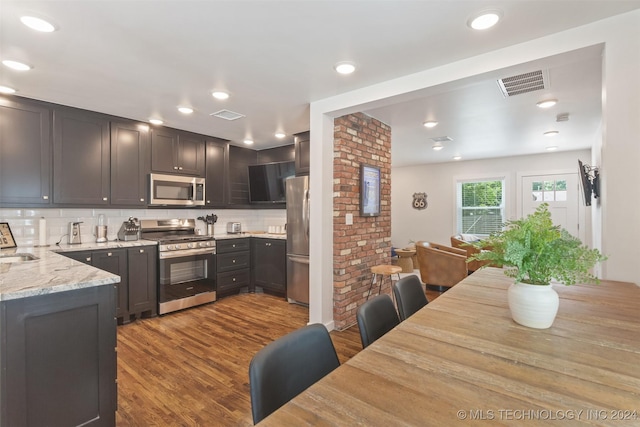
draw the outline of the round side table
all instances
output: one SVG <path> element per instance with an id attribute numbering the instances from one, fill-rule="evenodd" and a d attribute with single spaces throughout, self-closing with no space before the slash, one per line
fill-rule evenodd
<path id="1" fill-rule="evenodd" d="M 397 262 L 398 266 L 402 268 L 402 273 L 411 273 L 414 271 L 414 267 L 412 258 L 416 252 L 415 250 L 397 249 L 395 251 L 398 257 L 398 261 Z"/>

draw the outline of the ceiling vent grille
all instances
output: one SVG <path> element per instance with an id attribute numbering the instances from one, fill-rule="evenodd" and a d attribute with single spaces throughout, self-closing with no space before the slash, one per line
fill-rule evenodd
<path id="1" fill-rule="evenodd" d="M 504 97 L 508 97 L 525 93 L 541 90 L 546 88 L 545 81 L 545 73 L 541 70 L 536 71 L 500 79 L 497 82 Z"/>
<path id="2" fill-rule="evenodd" d="M 559 122 L 564 122 L 569 121 L 569 113 L 561 113 L 556 116 L 556 121 Z"/>
<path id="3" fill-rule="evenodd" d="M 439 141 L 439 143 L 452 141 L 453 139 L 447 136 L 439 136 L 441 137 L 437 137 L 431 138 L 432 141 L 438 143 Z"/>
<path id="4" fill-rule="evenodd" d="M 234 120 L 245 117 L 245 116 L 239 113 L 238 113 L 224 109 L 210 114 L 212 116 L 231 121 Z"/>

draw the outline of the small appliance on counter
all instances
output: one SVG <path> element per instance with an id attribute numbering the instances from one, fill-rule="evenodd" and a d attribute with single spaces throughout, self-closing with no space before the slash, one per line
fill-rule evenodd
<path id="1" fill-rule="evenodd" d="M 108 241 L 107 234 L 107 227 L 104 223 L 104 215 L 100 214 L 98 218 L 98 224 L 95 231 L 96 243 L 103 243 Z"/>
<path id="2" fill-rule="evenodd" d="M 123 241 L 136 241 L 139 239 L 140 231 L 140 224 L 137 218 L 130 217 L 127 221 L 124 221 L 120 228 L 118 232 L 118 240 Z"/>
<path id="3" fill-rule="evenodd" d="M 214 234 L 214 225 L 217 221 L 218 217 L 214 214 L 210 214 L 212 215 L 201 216 L 197 218 L 197 219 L 205 222 L 207 226 L 206 233 L 207 236 L 213 236 Z"/>
<path id="4" fill-rule="evenodd" d="M 68 239 L 68 244 L 80 244 L 83 242 L 81 241 L 80 224 L 83 222 L 70 222 L 69 224 Z"/>
<path id="5" fill-rule="evenodd" d="M 241 223 L 239 222 L 228 222 L 227 225 L 227 233 L 230 234 L 239 234 L 242 232 L 241 229 Z"/>

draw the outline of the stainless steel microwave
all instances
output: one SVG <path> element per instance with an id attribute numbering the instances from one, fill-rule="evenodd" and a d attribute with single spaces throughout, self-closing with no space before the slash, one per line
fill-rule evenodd
<path id="1" fill-rule="evenodd" d="M 163 206 L 167 205 L 174 206 L 204 206 L 205 202 L 205 179 L 201 178 L 179 175 L 155 174 L 150 174 L 150 205 Z"/>

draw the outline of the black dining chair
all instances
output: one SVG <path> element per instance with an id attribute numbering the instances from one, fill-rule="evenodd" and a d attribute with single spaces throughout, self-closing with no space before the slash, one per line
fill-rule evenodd
<path id="1" fill-rule="evenodd" d="M 399 316 L 401 321 L 405 320 L 423 307 L 428 304 L 428 300 L 425 294 L 422 283 L 417 275 L 410 275 L 402 278 L 394 283 L 392 287 L 396 302 L 397 302 Z"/>
<path id="2" fill-rule="evenodd" d="M 311 324 L 288 334 L 270 343 L 255 354 L 249 365 L 250 392 L 253 421 L 256 424 L 314 383 L 332 371 L 340 365 L 336 352 L 327 329 L 322 324 Z"/>
<path id="3" fill-rule="evenodd" d="M 357 309 L 356 316 L 363 348 L 371 344 L 400 323 L 394 304 L 388 294 L 382 294 L 368 300 Z"/>

